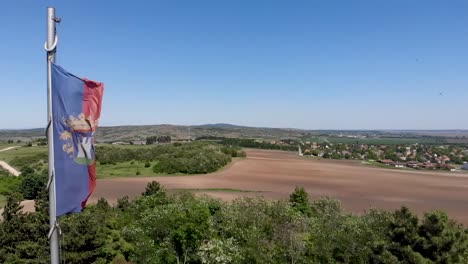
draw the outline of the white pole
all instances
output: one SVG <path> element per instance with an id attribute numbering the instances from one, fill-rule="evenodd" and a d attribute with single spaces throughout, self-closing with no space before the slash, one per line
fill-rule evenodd
<path id="1" fill-rule="evenodd" d="M 51 63 L 55 62 L 55 54 L 56 50 L 54 47 L 56 44 L 56 34 L 55 25 L 56 21 L 55 14 L 55 8 L 51 7 L 48 7 L 47 12 L 47 41 L 46 45 L 48 50 L 47 55 L 47 85 L 48 125 L 47 135 L 48 139 L 48 163 L 49 185 L 49 220 L 51 233 L 50 231 L 49 235 L 51 259 L 51 264 L 59 264 L 59 246 L 58 231 L 56 227 L 56 203 L 55 186 L 54 163 L 54 155 L 53 148 L 54 150 L 53 132 L 52 103 L 52 91 L 51 68 Z"/>

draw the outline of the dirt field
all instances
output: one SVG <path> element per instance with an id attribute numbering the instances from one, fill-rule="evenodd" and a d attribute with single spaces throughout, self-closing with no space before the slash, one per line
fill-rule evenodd
<path id="1" fill-rule="evenodd" d="M 125 195 L 134 196 L 141 194 L 146 184 L 154 180 L 158 181 L 168 189 L 196 189 L 227 188 L 254 191 L 258 192 L 227 192 L 207 191 L 208 194 L 225 199 L 232 199 L 242 196 L 262 196 L 273 199 L 287 198 L 296 186 L 303 186 L 313 199 L 322 196 L 332 196 L 341 200 L 346 210 L 357 213 L 361 213 L 370 208 L 394 209 L 405 205 L 420 214 L 425 211 L 441 209 L 447 212 L 450 216 L 468 225 L 468 173 L 414 171 L 406 171 L 367 167 L 356 162 L 323 160 L 316 160 L 298 156 L 294 153 L 289 152 L 262 150 L 247 150 L 248 158 L 234 162 L 231 166 L 219 172 L 206 175 L 167 177 L 126 178 L 106 179 L 98 180 L 97 187 L 90 201 L 95 201 L 100 197 L 104 197 L 113 202 L 118 198 Z"/>

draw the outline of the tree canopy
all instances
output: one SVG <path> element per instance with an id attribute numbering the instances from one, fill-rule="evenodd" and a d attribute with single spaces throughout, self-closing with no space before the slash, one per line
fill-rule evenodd
<path id="1" fill-rule="evenodd" d="M 60 218 L 62 259 L 67 263 L 364 263 L 468 263 L 468 229 L 452 220 L 443 211 L 428 212 L 420 219 L 408 209 L 404 207 L 393 212 L 372 210 L 363 215 L 355 215 L 344 212 L 340 202 L 328 197 L 310 201 L 304 189 L 298 186 L 287 201 L 271 201 L 260 198 L 244 198 L 226 202 L 205 196 L 199 197 L 187 192 L 167 193 L 159 183 L 154 182 L 149 184 L 141 197 L 131 200 L 127 197 L 120 199 L 114 207 L 101 198 L 96 205 L 88 206 L 82 213 L 69 215 Z M 9 196 L 0 227 L 0 263 L 49 263 L 47 234 L 48 230 L 47 195 L 42 191 L 37 198 L 36 213 L 21 213 L 19 203 L 20 197 L 13 195 Z"/>

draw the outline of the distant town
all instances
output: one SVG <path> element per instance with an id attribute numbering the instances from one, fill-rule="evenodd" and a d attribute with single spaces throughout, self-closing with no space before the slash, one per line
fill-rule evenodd
<path id="1" fill-rule="evenodd" d="M 299 143 L 299 155 L 320 157 L 326 159 L 342 159 L 365 160 L 372 162 L 377 162 L 381 164 L 399 168 L 428 169 L 433 170 L 437 169 L 453 171 L 460 169 L 468 170 L 468 148 L 463 145 L 429 145 L 414 143 L 415 144 L 392 145 L 349 144 L 339 143 L 320 143 L 307 141 Z"/>

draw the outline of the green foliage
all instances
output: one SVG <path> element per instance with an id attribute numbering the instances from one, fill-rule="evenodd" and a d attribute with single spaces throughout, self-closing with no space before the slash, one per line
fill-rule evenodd
<path id="1" fill-rule="evenodd" d="M 41 217 L 41 213 L 33 214 L 25 214 L 20 211 L 22 207 L 19 204 L 22 198 L 20 194 L 13 194 L 8 197 L 7 205 L 4 207 L 3 220 L 0 224 L 0 263 L 48 263 L 48 251 L 49 251 L 47 238 L 48 226 L 47 218 Z"/>
<path id="2" fill-rule="evenodd" d="M 268 141 L 256 140 L 257 139 L 234 138 L 212 137 L 201 137 L 196 140 L 214 140 L 223 145 L 231 147 L 259 148 L 260 149 L 274 149 L 278 150 L 297 151 L 297 142 L 291 140 L 287 140 L 276 143 L 272 143 Z"/>
<path id="3" fill-rule="evenodd" d="M 145 188 L 145 192 L 142 193 L 143 196 L 160 195 L 165 196 L 165 190 L 163 186 L 158 182 L 157 181 L 153 181 L 149 183 L 148 183 L 146 187 Z"/>
<path id="4" fill-rule="evenodd" d="M 155 162 L 152 168 L 153 173 L 157 173 L 174 174 L 178 173 L 185 174 L 196 174 L 213 172 L 226 165 L 230 162 L 232 153 L 225 154 L 224 147 L 216 144 L 201 142 L 195 142 L 183 144 L 168 144 L 142 148 L 127 148 L 105 147 L 98 147 L 96 150 L 96 157 L 101 165 L 114 165 L 118 163 L 129 162 L 131 163 L 137 161 L 145 162 L 144 167 L 149 168 L 153 160 Z"/>
<path id="5" fill-rule="evenodd" d="M 28 166 L 28 167 L 32 167 L 41 168 L 42 165 L 47 162 L 48 158 L 48 157 L 47 153 L 36 153 L 38 154 L 33 154 L 29 155 L 16 157 L 14 158 L 10 161 L 10 165 L 14 167 L 21 168 Z"/>
<path id="6" fill-rule="evenodd" d="M 450 219 L 443 212 L 427 212 L 421 220 L 406 208 L 391 212 L 372 210 L 361 216 L 344 213 L 340 202 L 331 198 L 323 198 L 309 202 L 306 192 L 298 186 L 291 195 L 289 201 L 269 201 L 262 198 L 247 198 L 226 202 L 203 196 L 198 198 L 187 192 L 179 192 L 170 196 L 158 182 L 148 184 L 142 196 L 133 200 L 126 197 L 120 199 L 114 208 L 102 198 L 94 205 L 89 206 L 81 213 L 60 217 L 60 225 L 63 232 L 62 243 L 62 258 L 65 263 L 188 263 L 192 264 L 209 263 L 361 263 L 468 263 L 468 232 L 466 228 Z M 21 196 L 17 194 L 10 196 L 0 226 L 0 263 L 49 263 L 47 235 L 48 229 L 47 196 L 45 192 L 40 192 L 36 201 L 36 213 L 21 213 L 19 203 Z M 309 213 L 304 213 L 303 208 L 309 208 Z"/>
<path id="7" fill-rule="evenodd" d="M 300 212 L 306 215 L 310 215 L 311 213 L 311 208 L 309 202 L 308 194 L 304 189 L 303 187 L 299 187 L 297 185 L 294 191 L 290 196 L 289 201 L 292 207 L 299 211 Z"/>
<path id="8" fill-rule="evenodd" d="M 209 208 L 203 200 L 198 200 L 188 193 L 184 193 L 173 197 L 165 203 L 156 204 L 157 207 L 148 207 L 143 209 L 139 217 L 132 220 L 129 225 L 124 228 L 123 233 L 127 240 L 138 245 L 133 253 L 131 257 L 136 263 L 195 263 L 198 259 L 196 252 L 201 243 L 208 235 L 210 214 Z M 142 203 L 151 202 L 154 196 L 148 196 Z"/>
<path id="9" fill-rule="evenodd" d="M 231 157 L 223 153 L 219 147 L 211 144 L 194 143 L 192 144 L 184 144 L 178 147 L 172 152 L 160 156 L 157 163 L 153 167 L 153 171 L 156 173 L 162 173 L 173 174 L 177 173 L 190 174 L 200 174 L 213 172 L 226 165 L 231 161 Z M 196 148 L 192 147 L 196 145 Z"/>
<path id="10" fill-rule="evenodd" d="M 23 195 L 24 199 L 36 199 L 41 191 L 43 191 L 46 187 L 48 179 L 48 176 L 44 174 L 26 173 L 22 173 L 20 177 L 23 179 L 18 187 L 19 192 Z"/>
<path id="11" fill-rule="evenodd" d="M 4 171 L 0 171 L 0 194 L 3 195 L 8 195 L 14 192 L 17 192 L 19 189 L 20 183 L 21 185 L 22 178 L 20 177 L 13 176 L 3 172 Z"/>
<path id="12" fill-rule="evenodd" d="M 241 151 L 243 150 L 239 147 L 226 146 L 222 148 L 222 152 L 232 157 L 246 157 L 246 155 L 245 151 Z"/>

